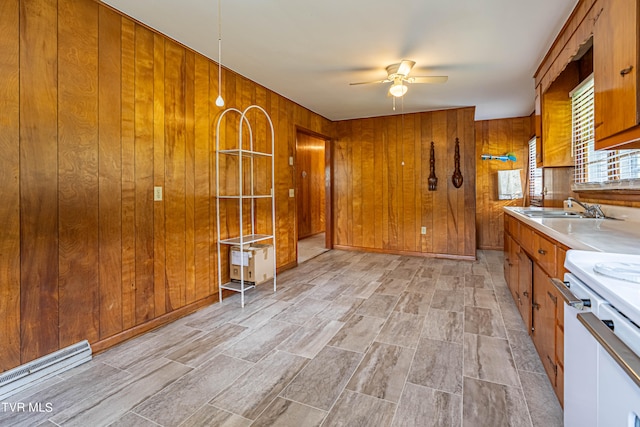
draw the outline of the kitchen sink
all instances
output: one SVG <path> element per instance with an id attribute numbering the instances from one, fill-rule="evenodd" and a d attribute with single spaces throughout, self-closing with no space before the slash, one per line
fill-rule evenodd
<path id="1" fill-rule="evenodd" d="M 533 218 L 586 218 L 583 214 L 573 211 L 565 211 L 560 209 L 556 210 L 544 209 L 546 210 L 538 209 L 523 209 L 518 211 L 526 216 Z"/>

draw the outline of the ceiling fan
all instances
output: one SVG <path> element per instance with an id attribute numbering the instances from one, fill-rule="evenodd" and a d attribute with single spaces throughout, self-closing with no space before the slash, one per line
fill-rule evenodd
<path id="1" fill-rule="evenodd" d="M 386 69 L 388 75 L 386 79 L 382 80 L 366 82 L 350 83 L 350 85 L 375 84 L 393 82 L 389 89 L 389 94 L 395 97 L 401 97 L 407 92 L 408 88 L 405 83 L 426 83 L 433 84 L 444 83 L 448 80 L 448 76 L 423 76 L 409 77 L 408 74 L 415 65 L 415 61 L 407 60 L 402 60 L 400 63 L 389 65 Z"/>

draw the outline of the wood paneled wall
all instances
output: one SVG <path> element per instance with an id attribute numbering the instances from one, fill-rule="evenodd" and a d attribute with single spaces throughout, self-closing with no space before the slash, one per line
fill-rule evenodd
<path id="1" fill-rule="evenodd" d="M 0 372 L 86 338 L 99 350 L 217 299 L 215 239 L 215 184 L 212 166 L 215 122 L 220 110 L 213 104 L 218 92 L 217 64 L 93 0 L 3 0 L 0 5 L 0 189 L 2 196 L 0 216 Z M 335 124 L 244 78 L 225 70 L 222 77 L 226 107 L 244 108 L 252 103 L 266 108 L 274 122 L 276 135 L 276 193 L 278 266 L 295 264 L 296 242 L 290 225 L 295 219 L 295 201 L 287 196 L 295 181 L 287 159 L 295 152 L 295 126 L 330 136 Z M 153 186 L 163 186 L 164 201 L 153 202 Z"/>
<path id="2" fill-rule="evenodd" d="M 399 253 L 443 255 L 475 258 L 476 243 L 475 224 L 475 148 L 474 107 L 442 111 L 343 121 L 337 123 L 337 137 L 334 150 L 334 242 L 337 247 Z M 456 136 L 460 139 L 461 169 L 464 180 L 462 187 L 456 190 L 451 179 L 454 170 L 454 144 Z M 438 179 L 437 191 L 428 191 L 429 161 L 430 144 L 433 140 L 435 144 L 436 171 Z M 422 226 L 427 227 L 427 234 L 421 235 Z"/>
<path id="3" fill-rule="evenodd" d="M 300 239 L 320 233 L 325 231 L 325 140 L 302 132 L 297 132 L 297 139 L 295 163 L 296 167 L 296 180 L 297 190 L 296 197 L 297 201 L 298 237 Z"/>
<path id="4" fill-rule="evenodd" d="M 532 127 L 531 117 L 523 117 L 480 121 L 476 122 L 476 152 L 477 172 L 476 201 L 477 241 L 479 249 L 486 249 L 503 250 L 503 206 L 522 206 L 524 199 L 506 200 L 498 200 L 498 194 L 497 171 L 502 170 L 521 169 L 523 191 L 527 192 L 526 181 L 526 176 L 528 157 L 528 145 L 532 132 Z M 502 155 L 511 151 L 516 154 L 517 162 L 493 160 L 480 161 L 482 154 Z"/>

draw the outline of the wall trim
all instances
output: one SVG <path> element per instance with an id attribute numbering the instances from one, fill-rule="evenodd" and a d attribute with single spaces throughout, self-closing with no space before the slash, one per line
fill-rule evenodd
<path id="1" fill-rule="evenodd" d="M 156 328 L 172 322 L 195 312 L 203 308 L 218 302 L 218 292 L 214 293 L 216 294 L 175 310 L 112 336 L 91 344 L 94 354 L 104 351 L 116 345 Z"/>
<path id="2" fill-rule="evenodd" d="M 473 261 L 477 260 L 477 257 L 458 255 L 434 253 L 428 253 L 407 251 L 386 249 L 369 248 L 352 246 L 338 245 L 334 245 L 334 249 L 349 251 L 353 251 L 377 253 L 399 255 L 405 255 L 422 257 L 427 258 L 436 258 L 460 260 L 466 260 Z"/>

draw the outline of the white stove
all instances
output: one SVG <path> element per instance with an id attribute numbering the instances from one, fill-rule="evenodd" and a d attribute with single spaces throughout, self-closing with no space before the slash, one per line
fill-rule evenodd
<path id="1" fill-rule="evenodd" d="M 585 284 L 635 323 L 640 326 L 640 283 L 630 280 L 636 277 L 640 278 L 640 255 L 634 255 L 572 250 L 567 253 L 565 267 Z M 611 277 L 617 273 L 625 279 Z M 606 270 L 608 274 L 601 274 Z M 625 269 L 621 264 L 626 265 Z"/>
<path id="2" fill-rule="evenodd" d="M 571 272 L 566 274 L 564 283 L 554 279 L 554 284 L 561 292 L 565 301 L 564 358 L 565 387 L 564 404 L 564 420 L 567 427 L 604 426 L 640 427 L 640 279 L 640 255 L 635 255 L 569 250 L 564 265 Z"/>

